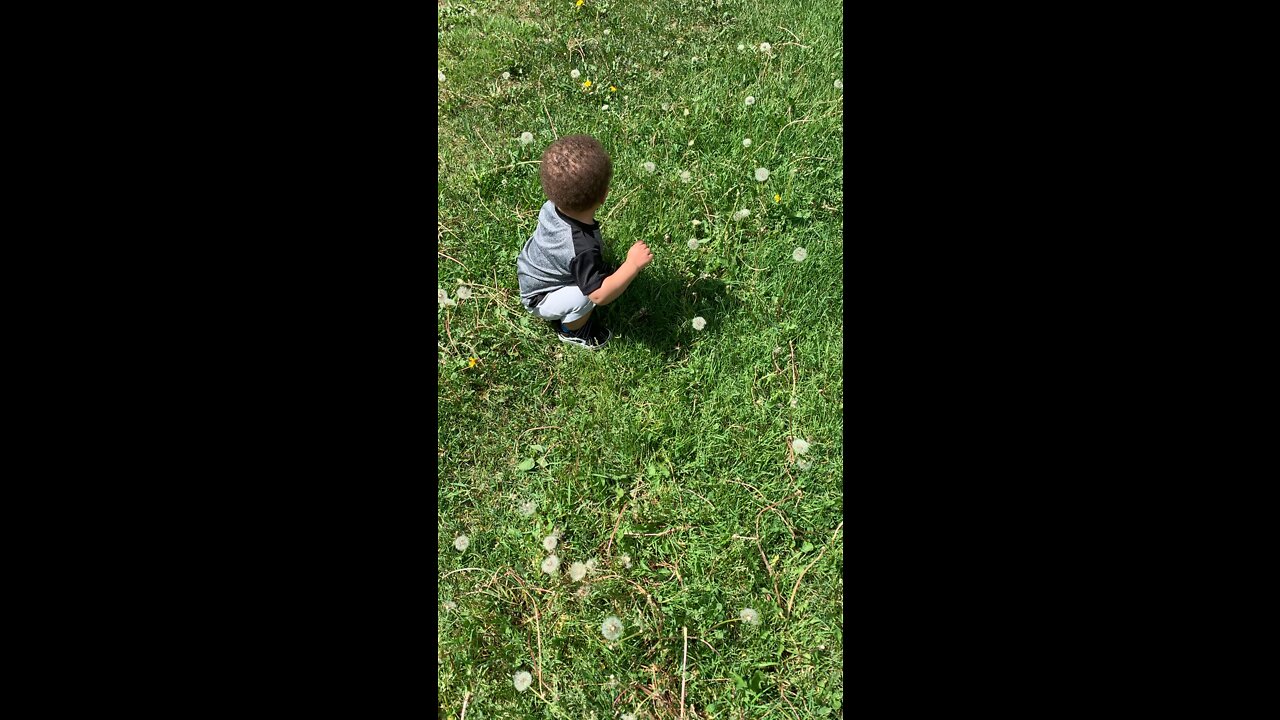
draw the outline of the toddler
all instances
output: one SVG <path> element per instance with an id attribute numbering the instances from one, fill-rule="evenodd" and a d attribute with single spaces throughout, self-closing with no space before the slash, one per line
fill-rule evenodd
<path id="1" fill-rule="evenodd" d="M 558 335 L 563 342 L 594 350 L 604 345 L 613 334 L 591 318 L 594 308 L 611 303 L 623 293 L 641 270 L 652 261 L 652 253 L 644 242 L 637 242 L 629 249 L 625 262 L 615 270 L 607 266 L 603 259 L 599 224 L 593 215 L 604 204 L 613 172 L 610 157 L 598 141 L 587 135 L 570 135 L 556 140 L 543 153 L 540 166 L 541 187 L 548 200 L 541 208 L 536 229 L 519 254 L 517 260 L 517 271 L 522 302 L 528 311 L 541 318 L 558 323 Z"/>

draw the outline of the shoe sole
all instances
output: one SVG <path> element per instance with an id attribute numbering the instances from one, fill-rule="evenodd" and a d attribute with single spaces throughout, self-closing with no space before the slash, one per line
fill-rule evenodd
<path id="1" fill-rule="evenodd" d="M 584 348 L 585 349 L 594 351 L 603 345 L 594 345 L 587 342 L 586 340 L 557 333 L 560 340 L 566 343 Z"/>

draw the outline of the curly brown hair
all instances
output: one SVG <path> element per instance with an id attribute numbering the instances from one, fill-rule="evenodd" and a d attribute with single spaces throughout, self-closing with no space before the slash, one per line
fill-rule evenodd
<path id="1" fill-rule="evenodd" d="M 552 143 L 542 154 L 539 174 L 544 194 L 559 208 L 573 212 L 586 211 L 604 199 L 612 176 L 612 161 L 602 145 L 594 138 L 588 135 L 568 135 L 560 138 Z"/>

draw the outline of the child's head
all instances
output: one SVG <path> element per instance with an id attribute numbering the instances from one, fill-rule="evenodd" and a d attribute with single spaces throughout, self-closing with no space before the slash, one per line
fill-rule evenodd
<path id="1" fill-rule="evenodd" d="M 540 179 L 544 193 L 557 207 L 570 212 L 583 212 L 593 209 L 603 202 L 608 190 L 612 174 L 612 163 L 608 154 L 597 140 L 587 135 L 569 135 L 558 139 L 549 146 L 542 155 L 540 169 Z"/>

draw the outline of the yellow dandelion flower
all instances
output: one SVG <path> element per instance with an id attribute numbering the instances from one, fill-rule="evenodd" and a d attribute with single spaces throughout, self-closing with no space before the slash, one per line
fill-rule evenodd
<path id="1" fill-rule="evenodd" d="M 776 193 L 775 194 L 774 199 L 776 203 L 780 202 L 780 194 Z"/>
<path id="2" fill-rule="evenodd" d="M 584 4 L 584 0 L 577 0 L 576 5 L 578 7 L 582 6 Z"/>
<path id="3" fill-rule="evenodd" d="M 590 80 L 587 80 L 582 83 L 583 88 L 590 88 L 592 84 Z"/>
<path id="4" fill-rule="evenodd" d="M 477 363 L 477 359 L 473 357 L 472 357 L 468 359 L 468 367 L 471 368 L 475 367 Z"/>
<path id="5" fill-rule="evenodd" d="M 617 90 L 616 86 L 611 85 L 610 87 L 610 91 L 615 93 L 618 91 Z"/>

